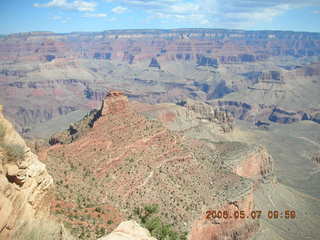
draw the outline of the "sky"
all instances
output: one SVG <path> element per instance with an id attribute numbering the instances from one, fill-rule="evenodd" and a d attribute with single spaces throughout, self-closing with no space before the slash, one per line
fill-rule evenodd
<path id="1" fill-rule="evenodd" d="M 0 18 L 0 34 L 35 31 L 50 31 L 59 33 L 103 31 L 113 29 L 149 29 L 153 28 L 160 29 L 185 28 L 220 28 L 254 30 L 286 30 L 316 32 L 320 32 L 320 0 L 197 0 L 0 0 L 0 7 L 1 11 Z"/>

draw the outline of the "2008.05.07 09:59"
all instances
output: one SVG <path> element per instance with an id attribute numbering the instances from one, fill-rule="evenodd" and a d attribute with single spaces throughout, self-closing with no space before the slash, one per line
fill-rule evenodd
<path id="1" fill-rule="evenodd" d="M 217 210 L 208 210 L 206 213 L 206 219 L 211 220 L 218 218 L 219 219 L 246 219 L 244 218 L 258 219 L 265 216 L 269 219 L 292 219 L 296 218 L 296 212 L 293 210 L 277 211 L 279 210 L 270 210 L 263 214 L 263 211 L 257 210 L 255 210 L 247 212 L 242 210 L 231 211 L 223 210 L 225 211 Z"/>

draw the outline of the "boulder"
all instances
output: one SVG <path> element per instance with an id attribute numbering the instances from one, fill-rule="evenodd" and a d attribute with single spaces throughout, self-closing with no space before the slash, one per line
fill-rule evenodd
<path id="1" fill-rule="evenodd" d="M 130 219 L 130 221 L 123 222 L 111 233 L 106 236 L 102 237 L 97 240 L 158 240 L 155 238 L 153 238 L 148 230 L 142 227 L 134 221 Z"/>

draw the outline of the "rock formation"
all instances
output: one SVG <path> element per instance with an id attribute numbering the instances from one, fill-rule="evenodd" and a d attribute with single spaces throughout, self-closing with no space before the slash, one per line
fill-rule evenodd
<path id="1" fill-rule="evenodd" d="M 221 129 L 220 131 L 224 133 L 226 133 L 232 131 L 233 127 L 234 118 L 231 114 L 225 111 L 222 111 L 207 104 L 199 102 L 195 102 L 189 101 L 185 106 L 187 109 L 186 114 L 186 118 L 190 120 L 195 119 L 195 118 L 203 121 L 203 120 L 207 121 L 220 125 Z"/>
<path id="2" fill-rule="evenodd" d="M 99 59 L 104 61 L 112 59 L 127 61 L 131 59 L 150 59 L 157 55 L 166 60 L 184 60 L 197 59 L 200 65 L 210 65 L 215 66 L 217 63 L 217 58 L 223 64 L 260 61 L 272 56 L 291 56 L 295 57 L 314 56 L 319 56 L 319 34 L 315 33 L 307 33 L 272 31 L 255 31 L 203 29 L 174 29 L 172 30 L 122 30 L 106 31 L 98 33 L 78 33 L 62 34 L 34 32 L 18 34 L 13 34 L 3 37 L 0 42 L 1 59 L 5 60 L 20 59 L 27 59 L 30 61 L 40 59 L 44 61 L 54 61 L 58 58 L 71 57 Z M 23 49 L 18 52 L 11 49 Z M 209 56 L 203 56 L 202 53 L 206 53 Z"/>
<path id="3" fill-rule="evenodd" d="M 202 239 L 220 239 L 222 235 L 227 239 L 232 239 L 236 236 L 246 239 L 254 235 L 259 228 L 259 220 L 252 221 L 231 219 L 225 222 L 216 223 L 204 219 L 208 209 L 233 209 L 240 206 L 247 214 L 254 208 L 254 202 L 252 196 L 254 189 L 253 181 L 247 178 L 257 180 L 266 178 L 272 172 L 272 159 L 263 148 L 258 148 L 253 151 L 251 147 L 239 155 L 239 165 L 230 166 L 232 161 L 228 162 L 223 150 L 217 146 L 212 147 L 204 142 L 187 137 L 167 129 L 157 120 L 151 120 L 149 115 L 145 112 L 146 117 L 135 111 L 138 103 L 131 103 L 122 92 L 112 91 L 106 95 L 98 115 L 91 127 L 87 129 L 74 140 L 52 146 L 41 153 L 42 159 L 48 166 L 49 170 L 59 182 L 68 181 L 68 187 L 62 184 L 57 185 L 59 196 L 59 206 L 69 206 L 68 211 L 56 207 L 59 218 L 67 219 L 69 213 L 80 207 L 86 209 L 77 212 L 81 217 L 82 212 L 89 212 L 96 208 L 113 209 L 115 213 L 120 211 L 121 219 L 130 216 L 136 218 L 132 214 L 135 209 L 150 203 L 159 205 L 160 211 L 159 219 L 168 224 L 173 224 L 176 231 L 181 232 L 190 232 L 191 240 Z M 232 120 L 228 114 L 215 111 L 211 106 L 194 103 L 189 103 L 184 107 L 172 104 L 166 111 L 164 105 L 160 105 L 161 113 L 166 113 L 168 122 L 178 120 L 182 115 L 185 121 L 203 121 L 209 124 L 228 123 Z M 68 222 L 81 232 L 81 223 L 74 220 Z M 167 112 L 172 111 L 174 106 L 178 109 L 173 117 Z M 119 222 L 120 217 L 108 216 L 114 221 Z M 86 224 L 93 229 L 92 220 L 88 220 Z M 112 226 L 103 225 L 108 231 L 113 230 Z M 76 198 L 82 199 L 76 207 Z M 64 174 L 59 170 L 62 166 L 65 170 Z M 145 110 L 151 107 L 145 104 Z M 74 196 L 74 191 L 78 193 L 78 197 Z"/>
<path id="4" fill-rule="evenodd" d="M 28 239 L 33 234 L 34 237 L 39 236 L 36 234 L 48 234 L 45 239 L 63 239 L 64 232 L 63 227 L 53 221 L 50 217 L 49 210 L 50 206 L 49 202 L 52 196 L 53 179 L 48 173 L 44 164 L 38 160 L 38 157 L 28 148 L 23 140 L 14 129 L 11 123 L 5 119 L 2 113 L 2 105 L 0 111 L 0 239 Z M 44 229 L 39 229 L 40 225 Z M 44 220 L 46 224 L 41 223 Z"/>
<path id="5" fill-rule="evenodd" d="M 135 221 L 131 220 L 131 221 L 122 222 L 113 232 L 104 237 L 97 239 L 100 240 L 156 240 L 156 238 L 151 237 L 150 232 L 147 230 L 138 225 Z"/>
<path id="6" fill-rule="evenodd" d="M 223 160 L 226 165 L 232 169 L 232 171 L 238 175 L 257 181 L 269 181 L 274 179 L 273 171 L 273 161 L 272 157 L 268 152 L 265 147 L 258 145 L 249 145 L 244 143 L 234 142 L 224 142 L 216 145 L 217 149 L 220 153 Z"/>
<path id="7" fill-rule="evenodd" d="M 317 153 L 314 153 L 311 159 L 312 159 L 313 163 L 319 166 L 320 164 L 320 152 L 315 152 Z"/>
<path id="8" fill-rule="evenodd" d="M 248 79 L 255 83 L 262 82 L 272 83 L 276 83 L 280 84 L 283 83 L 283 79 L 282 72 L 278 71 L 265 71 L 263 72 L 249 72 L 244 74 Z"/>
<path id="9" fill-rule="evenodd" d="M 219 109 L 208 104 L 197 101 L 194 101 L 190 99 L 186 101 L 184 100 L 180 101 L 176 104 L 162 104 L 152 105 L 144 104 L 136 102 L 133 106 L 134 110 L 143 114 L 149 117 L 155 118 L 162 122 L 165 126 L 172 130 L 179 131 L 186 131 L 189 129 L 194 128 L 205 125 L 214 132 L 218 134 L 223 134 L 231 132 L 233 130 L 234 120 L 233 116 L 229 113 L 225 111 L 220 111 Z"/>
<path id="10" fill-rule="evenodd" d="M 206 101 L 240 95 L 240 99 L 223 99 L 224 102 L 238 102 L 243 108 L 245 104 L 252 106 L 253 110 L 260 111 L 259 103 L 267 105 L 269 116 L 275 106 L 287 111 L 299 111 L 308 112 L 310 107 L 317 108 L 319 65 L 317 58 L 320 54 L 319 34 L 311 33 L 268 31 L 249 31 L 202 29 L 177 29 L 175 30 L 136 30 L 108 31 L 97 33 L 79 33 L 61 34 L 36 32 L 20 34 L 11 34 L 0 39 L 1 62 L 0 77 L 1 84 L 0 93 L 0 100 L 4 104 L 6 116 L 12 120 L 20 133 L 56 118 L 68 117 L 76 111 L 86 112 L 99 107 L 106 89 L 121 89 L 126 92 L 134 92 L 130 97 L 146 103 L 175 102 L 188 98 L 200 101 Z M 255 111 L 250 111 L 250 121 L 265 120 L 258 117 Z M 310 64 L 305 64 L 305 58 L 310 59 Z M 239 116 L 246 120 L 246 113 Z M 225 106 L 234 110 L 234 106 Z M 301 103 L 299 109 L 296 103 Z"/>
<path id="11" fill-rule="evenodd" d="M 128 110 L 128 100 L 124 93 L 117 91 L 110 91 L 106 96 L 105 100 L 102 103 L 102 105 L 100 111 L 102 116 L 106 116 L 115 114 L 123 112 Z"/>
<path id="12" fill-rule="evenodd" d="M 150 63 L 149 66 L 149 67 L 156 68 L 160 69 L 160 65 L 157 60 L 156 58 L 152 58 Z"/>
<path id="13" fill-rule="evenodd" d="M 239 219 L 217 218 L 213 220 L 209 221 L 205 218 L 197 220 L 193 225 L 189 236 L 189 240 L 206 240 L 211 239 L 220 240 L 229 239 L 227 240 L 240 239 L 250 239 L 259 229 L 259 224 L 255 221 L 244 219 Z M 227 211 L 232 214 L 233 213 L 242 210 L 247 214 L 251 213 L 254 209 L 253 200 L 253 195 L 251 194 L 243 199 L 239 199 L 235 201 L 231 201 L 215 211 Z"/>

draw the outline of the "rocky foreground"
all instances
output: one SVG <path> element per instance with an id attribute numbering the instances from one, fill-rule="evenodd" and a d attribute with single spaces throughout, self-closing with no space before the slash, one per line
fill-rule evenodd
<path id="1" fill-rule="evenodd" d="M 125 221 L 127 222 L 122 222 L 112 233 L 104 237 L 97 239 L 100 240 L 158 240 L 155 238 L 151 237 L 150 232 L 147 230 L 138 225 L 135 221 Z"/>
<path id="2" fill-rule="evenodd" d="M 56 221 L 51 215 L 49 202 L 51 201 L 53 192 L 53 179 L 48 173 L 44 164 L 38 160 L 38 157 L 26 145 L 24 141 L 15 130 L 10 122 L 3 117 L 2 110 L 2 106 L 0 106 L 0 199 L 0 239 L 37 239 L 41 238 L 50 239 L 72 239 L 65 230 L 63 226 Z"/>

